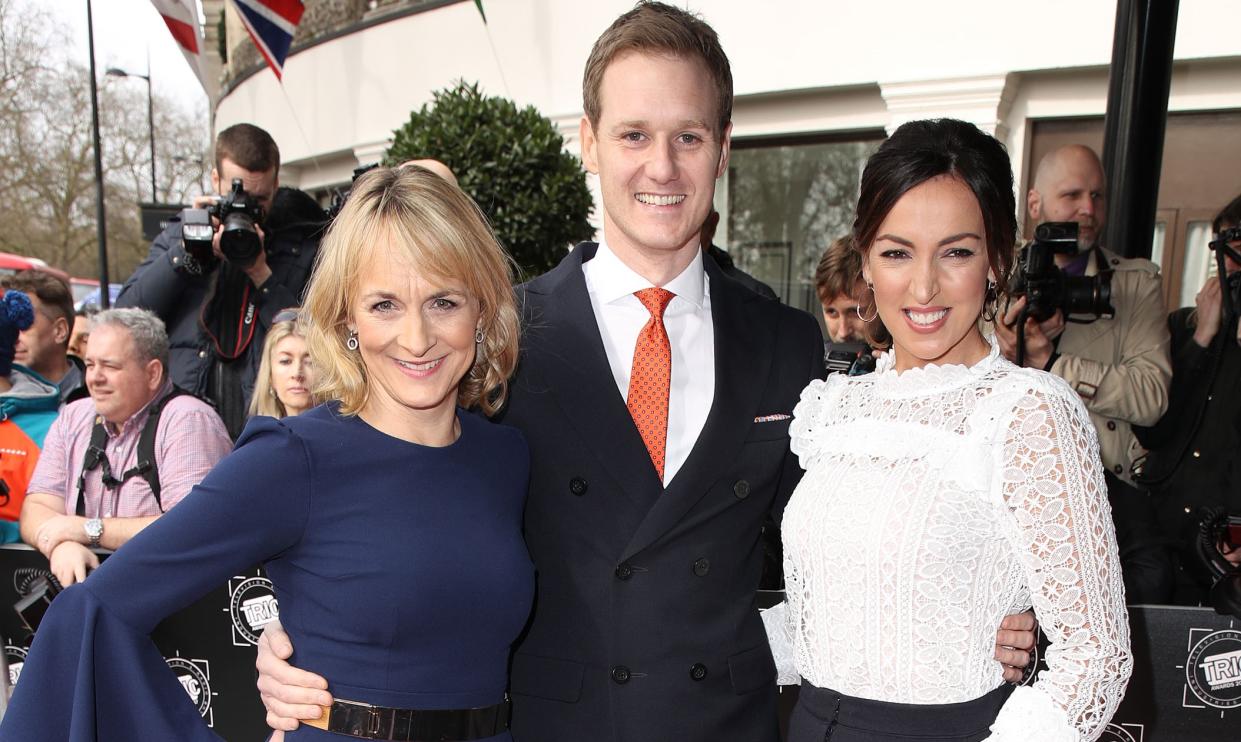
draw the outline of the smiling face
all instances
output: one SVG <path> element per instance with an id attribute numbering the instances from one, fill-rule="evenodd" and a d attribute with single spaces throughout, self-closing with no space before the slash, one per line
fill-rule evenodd
<path id="1" fill-rule="evenodd" d="M 372 425 L 384 430 L 407 429 L 425 424 L 434 425 L 454 415 L 460 382 L 475 362 L 475 333 L 481 318 L 479 302 L 466 291 L 464 281 L 423 274 L 390 239 L 382 239 L 363 266 L 350 312 L 349 329 L 356 332 L 370 393 L 361 412 Z"/>
<path id="2" fill-rule="evenodd" d="M 131 333 L 121 325 L 105 324 L 92 330 L 88 342 L 85 360 L 85 380 L 97 412 L 113 425 L 121 425 L 151 401 L 161 386 L 162 378 L 162 364 L 157 360 L 140 361 Z"/>
<path id="3" fill-rule="evenodd" d="M 598 175 L 604 208 L 604 232 L 610 248 L 629 266 L 643 274 L 643 265 L 687 265 L 699 246 L 700 231 L 712 207 L 715 183 L 728 163 L 728 130 L 717 132 L 718 111 L 713 81 L 702 61 L 632 52 L 616 58 L 605 70 L 600 87 L 601 110 L 595 127 L 584 117 L 581 124 L 584 163 L 589 171 Z"/>
<path id="4" fill-rule="evenodd" d="M 896 370 L 903 370 L 932 363 L 970 365 L 985 357 L 989 349 L 977 326 L 984 305 L 987 281 L 995 279 L 988 264 L 983 217 L 978 202 L 967 186 L 951 176 L 939 176 L 910 189 L 899 199 L 883 221 L 865 257 L 863 271 L 866 282 L 873 284 L 877 311 L 893 337 Z"/>
<path id="5" fill-rule="evenodd" d="M 289 416 L 295 416 L 312 406 L 313 368 L 304 338 L 298 335 L 288 335 L 275 344 L 271 352 L 271 379 L 272 389 Z"/>
<path id="6" fill-rule="evenodd" d="M 50 309 L 31 291 L 28 296 L 34 309 L 34 322 L 29 328 L 20 332 L 15 348 L 15 361 L 55 381 L 59 381 L 56 371 L 64 366 L 64 358 L 70 331 L 67 321 L 62 317 L 53 317 Z"/>

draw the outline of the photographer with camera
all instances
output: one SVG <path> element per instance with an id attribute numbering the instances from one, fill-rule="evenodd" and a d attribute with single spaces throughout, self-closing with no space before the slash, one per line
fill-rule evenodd
<path id="1" fill-rule="evenodd" d="M 874 371 L 877 352 L 871 342 L 881 348 L 889 346 L 890 336 L 878 316 L 864 317 L 860 308 L 861 301 L 870 291 L 862 278 L 861 256 L 853 247 L 852 236 L 844 236 L 833 241 L 824 252 L 816 267 L 814 278 L 816 293 L 820 301 L 827 334 L 825 346 L 825 361 L 829 373 L 843 372 L 853 377 Z"/>
<path id="2" fill-rule="evenodd" d="M 1083 399 L 1098 433 L 1102 458 L 1108 473 L 1131 484 L 1133 463 L 1142 452 L 1130 426 L 1154 424 L 1167 408 L 1170 377 L 1169 340 L 1158 267 L 1148 260 L 1123 258 L 1100 246 L 1099 239 L 1105 224 L 1105 177 L 1098 156 L 1086 146 L 1069 145 L 1050 152 L 1040 163 L 1026 203 L 1033 224 L 1076 222 L 1078 248 L 1064 247 L 1064 234 L 1051 234 L 1053 244 L 1040 249 L 1044 256 L 1052 257 L 1039 276 L 1028 274 L 1029 262 L 1019 265 L 1013 300 L 993 325 L 1003 354 L 1018 363 L 1018 346 L 1024 333 L 1024 355 L 1020 365 L 1045 370 L 1065 379 Z M 1023 285 L 1041 287 L 1065 283 L 1065 289 L 1017 294 Z M 1025 307 L 1042 295 L 1054 297 L 1054 305 Z M 1036 255 L 1031 247 L 1023 256 Z"/>
<path id="3" fill-rule="evenodd" d="M 1148 485 L 1155 496 L 1156 511 L 1168 537 L 1173 543 L 1177 564 L 1174 602 L 1185 605 L 1207 603 L 1213 578 L 1195 550 L 1205 509 L 1218 509 L 1241 516 L 1241 427 L 1241 396 L 1238 392 L 1238 381 L 1241 377 L 1241 334 L 1238 327 L 1238 314 L 1241 310 L 1241 195 L 1219 211 L 1212 224 L 1216 238 L 1211 244 L 1217 264 L 1223 263 L 1219 275 L 1210 278 L 1196 296 L 1195 306 L 1174 310 L 1167 319 L 1171 337 L 1173 374 L 1168 411 L 1154 427 L 1136 429 L 1140 441 L 1149 449 L 1139 481 Z M 1224 557 L 1235 564 L 1241 563 L 1241 550 L 1221 544 Z"/>
<path id="4" fill-rule="evenodd" d="M 327 216 L 309 196 L 294 189 L 278 188 L 279 149 L 268 133 L 251 124 L 238 124 L 221 131 L 215 143 L 215 165 L 210 176 L 216 196 L 197 199 L 194 208 L 185 210 L 153 241 L 148 256 L 125 283 L 116 306 L 148 308 L 166 322 L 170 341 L 170 374 L 175 384 L 215 404 L 232 437 L 239 435 L 256 378 L 265 336 L 275 314 L 285 307 L 300 305 Z"/>

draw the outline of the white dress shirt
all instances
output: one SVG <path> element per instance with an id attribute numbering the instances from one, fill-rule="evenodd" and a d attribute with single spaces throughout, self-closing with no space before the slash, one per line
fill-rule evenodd
<path id="1" fill-rule="evenodd" d="M 664 324 L 670 342 L 672 359 L 667 437 L 663 483 L 666 487 L 685 462 L 705 424 L 714 396 L 714 338 L 708 278 L 703 268 L 703 257 L 700 250 L 685 270 L 662 287 L 675 295 L 664 311 Z M 602 239 L 594 258 L 583 264 L 583 272 L 592 307 L 615 382 L 623 398 L 627 399 L 634 354 L 638 336 L 652 315 L 633 293 L 652 287 L 651 283 L 623 263 Z"/>

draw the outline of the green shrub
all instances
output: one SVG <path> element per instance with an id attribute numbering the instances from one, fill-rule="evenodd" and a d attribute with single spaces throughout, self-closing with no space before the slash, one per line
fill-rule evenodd
<path id="1" fill-rule="evenodd" d="M 411 114 L 409 121 L 396 132 L 383 164 L 390 166 L 416 158 L 434 158 L 447 164 L 458 177 L 461 188 L 475 199 L 489 219 L 497 235 L 529 278 L 557 264 L 571 244 L 591 238 L 595 230 L 587 220 L 593 203 L 579 159 L 563 150 L 563 139 L 549 119 L 530 106 L 519 110 L 512 101 L 498 97 L 485 97 L 475 84 L 460 82 L 451 89 L 434 92 L 432 101 Z"/>

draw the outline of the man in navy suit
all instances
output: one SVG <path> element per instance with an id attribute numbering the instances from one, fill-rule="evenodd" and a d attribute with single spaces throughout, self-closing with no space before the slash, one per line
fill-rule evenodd
<path id="1" fill-rule="evenodd" d="M 620 18 L 597 40 L 585 70 L 581 140 L 584 165 L 599 176 L 604 212 L 602 239 L 577 246 L 556 268 L 521 288 L 524 310 L 523 352 L 503 422 L 522 428 L 531 447 L 532 467 L 525 535 L 539 574 L 536 606 L 512 662 L 513 736 L 519 742 L 654 742 L 659 740 L 773 742 L 777 739 L 775 668 L 754 598 L 762 564 L 761 528 L 769 514 L 777 521 L 801 472 L 789 448 L 789 419 L 803 387 L 824 372 L 821 332 L 811 316 L 759 295 L 726 276 L 700 249 L 701 228 L 711 209 L 716 180 L 727 167 L 733 93 L 730 67 L 712 28 L 683 9 L 643 2 Z M 313 717 L 319 709 L 289 704 L 327 701 L 326 692 L 297 694 L 279 682 L 310 686 L 314 679 L 273 661 L 268 644 L 285 657 L 289 650 L 282 635 L 262 645 L 260 686 L 274 726 L 288 727 L 292 716 Z M 649 364 L 652 332 L 662 344 L 660 372 Z M 655 423 L 646 404 L 652 385 L 659 388 Z"/>

